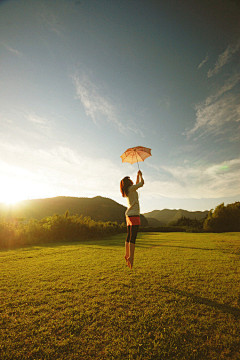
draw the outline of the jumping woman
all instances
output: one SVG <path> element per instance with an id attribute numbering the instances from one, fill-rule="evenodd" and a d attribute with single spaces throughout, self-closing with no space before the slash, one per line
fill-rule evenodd
<path id="1" fill-rule="evenodd" d="M 132 269 L 133 265 L 135 247 L 135 243 L 140 223 L 140 209 L 138 197 L 137 189 L 144 185 L 144 181 L 142 176 L 142 172 L 139 170 L 137 174 L 136 184 L 134 185 L 133 181 L 128 176 L 122 179 L 120 183 L 120 189 L 122 196 L 127 198 L 128 207 L 125 213 L 126 217 L 127 231 L 127 236 L 125 244 L 125 259 L 127 264 L 130 269 Z"/>

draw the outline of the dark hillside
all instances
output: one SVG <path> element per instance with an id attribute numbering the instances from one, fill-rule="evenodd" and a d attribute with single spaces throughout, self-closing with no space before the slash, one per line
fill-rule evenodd
<path id="1" fill-rule="evenodd" d="M 165 222 L 162 222 L 156 219 L 157 218 L 150 217 L 148 219 L 147 217 L 148 225 L 148 226 L 153 227 L 160 227 L 165 225 Z"/>
<path id="2" fill-rule="evenodd" d="M 0 217 L 3 217 L 7 219 L 18 218 L 22 217 L 28 219 L 33 218 L 39 220 L 43 219 L 44 217 L 51 216 L 55 214 L 62 215 L 68 210 L 70 216 L 78 214 L 78 215 L 89 216 L 96 221 L 117 221 L 118 224 L 125 222 L 125 213 L 126 207 L 118 203 L 111 199 L 99 196 L 92 198 L 62 197 L 42 199 L 27 200 L 17 203 L 19 204 L 8 206 L 0 203 Z M 141 215 L 141 220 L 142 226 L 147 226 L 147 221 L 144 216 Z"/>

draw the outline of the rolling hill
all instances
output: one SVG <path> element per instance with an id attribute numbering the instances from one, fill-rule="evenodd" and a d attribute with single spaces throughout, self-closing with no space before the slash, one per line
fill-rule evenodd
<path id="1" fill-rule="evenodd" d="M 7 220 L 15 218 L 24 218 L 28 219 L 33 218 L 39 220 L 43 219 L 44 217 L 51 216 L 55 214 L 62 215 L 68 210 L 70 216 L 78 214 L 78 215 L 89 216 L 96 221 L 117 221 L 118 224 L 125 222 L 125 215 L 126 207 L 110 199 L 99 196 L 91 198 L 87 198 L 67 197 L 61 196 L 59 197 L 42 199 L 26 200 L 20 202 L 14 205 L 10 205 L 0 204 L 0 217 L 7 219 Z M 148 225 L 146 218 L 141 214 L 141 223 L 143 227 Z"/>
<path id="2" fill-rule="evenodd" d="M 51 216 L 55 214 L 62 215 L 68 210 L 70 216 L 78 214 L 78 215 L 89 216 L 96 221 L 117 221 L 118 224 L 125 222 L 125 215 L 126 207 L 109 198 L 106 198 L 99 196 L 91 198 L 83 198 L 58 196 L 60 197 L 41 199 L 25 200 L 13 205 L 0 204 L 0 218 L 4 218 L 8 220 L 15 218 L 24 218 L 28 219 L 33 218 L 39 220 L 43 219 L 44 217 Z M 163 210 L 155 210 L 141 215 L 141 223 L 143 227 L 145 226 L 158 227 L 170 223 L 168 222 L 176 221 L 183 216 L 187 218 L 201 220 L 208 214 L 208 211 L 200 211 L 190 212 L 182 209 L 174 210 L 165 209 Z"/>
<path id="3" fill-rule="evenodd" d="M 149 226 L 155 226 L 153 227 L 162 226 L 169 223 L 170 222 L 176 221 L 183 216 L 184 217 L 191 219 L 195 219 L 200 220 L 204 218 L 205 218 L 209 211 L 195 211 L 191 212 L 186 210 L 178 209 L 180 210 L 173 210 L 166 209 L 162 210 L 156 210 L 146 213 L 143 214 L 146 218 L 148 220 Z"/>

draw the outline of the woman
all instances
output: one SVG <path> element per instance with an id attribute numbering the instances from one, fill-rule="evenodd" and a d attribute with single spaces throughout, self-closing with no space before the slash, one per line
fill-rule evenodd
<path id="1" fill-rule="evenodd" d="M 132 269 L 133 265 L 135 247 L 135 243 L 140 223 L 140 210 L 138 198 L 138 194 L 136 190 L 144 185 L 144 181 L 142 175 L 142 171 L 138 170 L 136 184 L 135 186 L 133 182 L 128 176 L 122 179 L 120 183 L 120 189 L 122 196 L 127 198 L 128 207 L 125 213 L 126 217 L 127 231 L 127 236 L 125 244 L 125 249 L 126 253 L 124 257 L 128 266 Z"/>

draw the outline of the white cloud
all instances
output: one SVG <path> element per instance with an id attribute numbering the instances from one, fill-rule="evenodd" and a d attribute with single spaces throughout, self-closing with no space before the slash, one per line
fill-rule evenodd
<path id="1" fill-rule="evenodd" d="M 205 58 L 199 65 L 198 68 L 199 69 L 208 61 L 209 57 L 207 54 Z"/>
<path id="2" fill-rule="evenodd" d="M 24 112 L 23 115 L 28 122 L 34 126 L 34 130 L 35 134 L 34 136 L 42 134 L 45 136 L 52 138 L 52 124 L 51 126 L 52 120 L 48 119 L 45 117 L 39 116 L 32 112 Z M 23 130 L 26 132 L 27 127 Z M 36 132 L 37 129 L 37 134 Z"/>
<path id="3" fill-rule="evenodd" d="M 179 199 L 190 198 L 200 199 L 203 198 L 215 198 L 235 196 L 240 194 L 240 185 L 239 181 L 240 175 L 240 158 L 239 158 L 205 167 L 204 166 L 198 167 L 183 166 L 171 167 L 166 166 L 162 167 L 163 170 L 171 175 L 171 180 L 160 181 L 149 181 L 144 191 L 147 196 L 160 196 Z"/>
<path id="4" fill-rule="evenodd" d="M 41 117 L 36 115 L 33 113 L 27 113 L 26 116 L 25 116 L 28 121 L 38 124 L 44 124 L 44 126 L 47 122 L 46 118 Z"/>
<path id="5" fill-rule="evenodd" d="M 0 171 L 0 180 L 5 184 L 8 180 L 12 187 L 4 190 L 5 194 L 0 192 L 0 203 L 3 197 L 11 196 L 13 188 L 18 189 L 23 199 L 60 196 L 90 197 L 99 195 L 112 198 L 116 198 L 120 195 L 119 188 L 119 182 L 122 177 L 122 172 L 118 165 L 114 164 L 107 159 L 99 157 L 93 158 L 78 152 L 68 147 L 60 146 L 53 147 L 49 150 L 37 149 L 32 148 L 27 145 L 20 145 L 1 142 L 0 147 L 0 160 L 1 164 Z"/>
<path id="6" fill-rule="evenodd" d="M 216 92 L 211 95 L 203 102 L 195 106 L 196 112 L 196 120 L 195 124 L 193 128 L 185 132 L 188 137 L 192 135 L 198 130 L 202 130 L 201 136 L 207 133 L 218 134 L 224 131 L 230 131 L 230 129 L 224 130 L 224 125 L 228 123 L 235 123 L 240 121 L 240 96 L 239 92 L 230 91 L 239 83 L 240 77 L 240 73 L 235 73 L 234 75 L 226 80 L 223 86 L 220 87 Z"/>
<path id="7" fill-rule="evenodd" d="M 8 45 L 2 42 L 0 43 L 9 51 L 14 54 L 18 56 L 23 56 L 23 54 L 17 50 L 15 49 L 14 49 Z"/>
<path id="8" fill-rule="evenodd" d="M 239 107 L 240 97 L 238 94 L 230 94 L 223 97 L 223 98 L 216 101 L 207 105 L 206 104 L 201 104 L 196 107 L 197 112 L 196 113 L 196 123 L 194 127 L 188 132 L 188 136 L 191 135 L 201 128 L 204 128 L 202 135 L 208 133 L 218 134 L 222 132 L 224 124 L 231 122 L 236 122 L 240 121 Z"/>
<path id="9" fill-rule="evenodd" d="M 113 124 L 121 133 L 128 131 L 138 134 L 142 137 L 144 137 L 144 135 L 140 129 L 136 126 L 133 120 L 129 120 L 125 123 L 119 120 L 119 110 L 105 95 L 101 93 L 101 89 L 100 89 L 91 81 L 87 75 L 82 76 L 81 78 L 75 73 L 72 77 L 73 82 L 76 88 L 76 94 L 77 98 L 81 101 L 84 107 L 86 115 L 91 117 L 95 124 L 103 120 Z"/>
<path id="10" fill-rule="evenodd" d="M 120 203 L 126 205 L 126 201 L 121 197 L 119 189 L 119 181 L 126 174 L 126 169 L 112 162 L 108 159 L 99 157 L 94 158 L 65 146 L 52 146 L 49 150 L 35 149 L 27 145 L 19 145 L 3 141 L 0 145 L 0 180 L 4 187 L 0 193 L 0 202 L 8 199 L 17 200 L 32 198 L 41 198 L 59 196 L 94 197 L 98 195 L 111 198 Z M 144 173 L 145 185 L 140 192 L 140 203 L 151 211 L 151 203 L 162 197 L 173 199 L 193 199 L 229 197 L 240 194 L 239 180 L 240 176 L 240 157 L 232 160 L 208 166 L 195 167 L 187 164 L 175 167 L 165 166 L 160 169 L 157 175 L 159 180 L 149 178 L 148 172 Z M 135 171 L 129 164 L 128 173 L 135 178 Z M 160 178 L 160 172 L 165 173 Z"/>
<path id="11" fill-rule="evenodd" d="M 210 104 L 214 101 L 216 100 L 226 92 L 230 91 L 231 90 L 237 85 L 240 80 L 240 73 L 238 72 L 236 72 L 233 76 L 229 77 L 225 82 L 223 86 L 222 86 L 213 94 L 208 97 L 206 101 L 206 105 Z"/>
<path id="12" fill-rule="evenodd" d="M 82 77 L 81 79 L 75 74 L 73 77 L 73 81 L 76 88 L 77 98 L 80 99 L 85 109 L 86 114 L 92 118 L 96 124 L 100 114 L 106 117 L 108 122 L 114 122 L 118 123 L 115 113 L 116 111 L 114 107 L 111 102 L 102 96 L 96 86 L 91 82 L 87 76 Z"/>
<path id="13" fill-rule="evenodd" d="M 240 49 L 240 40 L 237 40 L 239 41 L 235 44 L 230 44 L 225 51 L 221 54 L 220 54 L 213 70 L 209 70 L 208 73 L 208 77 L 211 77 L 219 72 L 222 68 L 225 65 L 231 60 L 233 55 Z"/>

